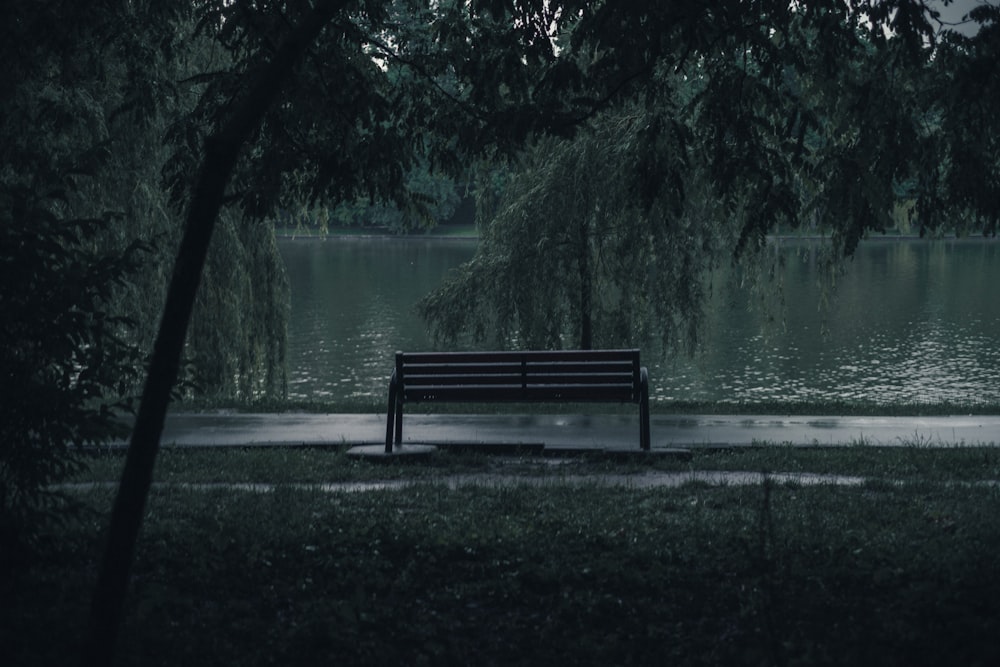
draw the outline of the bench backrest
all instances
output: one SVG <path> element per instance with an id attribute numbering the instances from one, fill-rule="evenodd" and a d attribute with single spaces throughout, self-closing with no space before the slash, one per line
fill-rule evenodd
<path id="1" fill-rule="evenodd" d="M 402 392 L 400 398 L 407 402 L 434 401 L 470 402 L 483 401 L 512 401 L 519 402 L 558 401 L 575 402 L 599 401 L 640 402 L 640 375 L 639 350 L 594 350 L 494 352 L 410 353 L 398 352 L 396 356 L 396 379 Z"/>

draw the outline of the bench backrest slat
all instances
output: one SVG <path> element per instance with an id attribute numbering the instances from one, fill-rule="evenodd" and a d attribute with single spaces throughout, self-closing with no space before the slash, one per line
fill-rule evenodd
<path id="1" fill-rule="evenodd" d="M 525 359 L 531 362 L 543 362 L 547 361 L 564 362 L 572 360 L 581 361 L 608 361 L 619 360 L 630 361 L 638 356 L 638 349 L 626 349 L 622 350 L 581 350 L 470 352 L 419 352 L 411 353 L 397 352 L 412 363 L 508 363 L 515 359 Z"/>
<path id="2" fill-rule="evenodd" d="M 612 350 L 577 351 L 490 352 L 397 353 L 397 377 L 404 401 L 418 402 L 423 401 L 601 401 L 638 402 L 639 394 L 639 350 Z"/>

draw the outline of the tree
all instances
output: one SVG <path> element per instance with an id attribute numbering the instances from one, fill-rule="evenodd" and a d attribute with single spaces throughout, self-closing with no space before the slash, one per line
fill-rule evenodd
<path id="1" fill-rule="evenodd" d="M 126 410 L 139 385 L 166 289 L 163 277 L 180 229 L 160 173 L 168 154 L 163 141 L 166 129 L 190 103 L 189 68 L 210 63 L 204 40 L 185 51 L 183 28 L 190 20 L 190 9 L 181 4 L 95 3 L 86 9 L 68 2 L 24 3 L 10 9 L 0 48 L 4 60 L 0 155 L 0 303 L 4 316 L 0 370 L 0 521 L 4 555 L 37 540 L 47 520 L 66 516 L 67 505 L 50 487 L 84 465 L 78 450 L 124 435 L 118 416 Z M 210 254 L 210 271 L 196 307 L 193 330 L 186 340 L 186 385 L 205 393 L 245 399 L 284 395 L 284 354 L 287 284 L 272 232 L 229 215 Z"/>
<path id="2" fill-rule="evenodd" d="M 962 129 L 989 123 L 980 104 L 970 103 L 946 113 L 939 100 L 961 98 L 929 77 L 954 48 L 935 49 L 934 15 L 919 3 L 763 3 L 726 4 L 683 13 L 672 2 L 648 11 L 624 11 L 612 2 L 598 7 L 594 24 L 583 21 L 574 31 L 566 58 L 582 45 L 607 44 L 597 61 L 617 58 L 608 68 L 632 70 L 631 89 L 571 139 L 542 139 L 516 170 L 497 202 L 482 201 L 482 242 L 475 257 L 418 307 L 436 339 L 447 344 L 491 342 L 506 347 L 606 346 L 695 343 L 710 269 L 732 257 L 749 273 L 766 275 L 771 269 L 755 263 L 771 229 L 808 226 L 832 234 L 832 258 L 850 256 L 864 235 L 891 227 L 906 199 L 917 199 L 920 231 L 960 227 L 972 203 L 986 229 L 995 224 L 997 154 L 993 140 L 975 141 Z M 653 43 L 629 36 L 641 22 Z M 977 69 L 992 52 L 981 44 L 976 51 Z M 975 76 L 958 77 L 967 86 Z M 977 121 L 961 116 L 971 109 Z M 992 33 L 980 31 L 981 43 Z"/>
<path id="3" fill-rule="evenodd" d="M 422 153 L 444 168 L 458 168 L 461 152 L 524 134 L 535 124 L 526 106 L 534 77 L 556 58 L 550 44 L 541 42 L 548 8 L 525 2 L 510 9 L 500 2 L 479 13 L 445 3 L 430 8 L 418 2 L 372 2 L 359 7 L 347 2 L 264 4 L 223 2 L 203 4 L 202 26 L 232 52 L 235 66 L 209 77 L 198 106 L 176 135 L 182 144 L 172 169 L 177 197 L 190 197 L 185 227 L 113 511 L 106 550 L 95 594 L 85 662 L 102 665 L 110 662 L 132 559 L 171 390 L 177 379 L 187 329 L 216 219 L 227 199 L 253 219 L 268 216 L 289 196 L 341 201 L 366 191 L 371 198 L 407 202 L 403 171 Z M 451 92 L 441 90 L 434 73 L 450 69 L 454 53 L 470 68 L 461 74 L 465 79 L 499 75 L 511 88 L 490 88 L 487 94 L 473 94 L 473 87 Z M 407 72 L 392 83 L 385 72 L 399 66 Z M 423 23 L 399 18 L 415 11 Z M 495 121 L 518 119 L 510 128 Z"/>
<path id="4" fill-rule="evenodd" d="M 112 292 L 134 270 L 141 247 L 133 246 L 124 255 L 105 255 L 92 249 L 91 244 L 101 230 L 102 220 L 62 217 L 59 213 L 67 201 L 53 182 L 43 191 L 7 181 L 0 186 L 0 304 L 5 317 L 0 336 L 0 526 L 0 566 L 26 547 L 35 549 L 41 526 L 73 509 L 68 497 L 50 487 L 85 465 L 77 453 L 77 446 L 103 443 L 108 436 L 121 432 L 113 406 L 101 400 L 135 375 L 138 367 L 135 350 L 120 333 L 129 323 L 111 312 Z M 57 175 L 72 181 L 66 173 Z"/>
<path id="5" fill-rule="evenodd" d="M 687 158 L 690 129 L 677 124 L 668 132 L 654 126 L 665 118 L 659 111 L 626 104 L 612 112 L 603 113 L 573 139 L 540 138 L 504 184 L 495 202 L 480 197 L 481 239 L 477 252 L 442 288 L 419 303 L 419 313 L 432 324 L 436 338 L 452 345 L 468 333 L 467 344 L 549 349 L 565 347 L 626 346 L 637 340 L 656 340 L 665 345 L 690 340 L 708 284 L 705 278 L 736 238 L 721 222 L 721 211 L 697 191 L 706 187 L 704 169 Z M 653 169 L 671 180 L 653 191 L 642 186 Z M 652 165 L 653 151 L 661 162 Z"/>
<path id="6" fill-rule="evenodd" d="M 503 347 L 628 346 L 654 341 L 662 347 L 695 342 L 711 271 L 731 253 L 760 248 L 765 230 L 778 219 L 793 219 L 793 163 L 785 157 L 795 140 L 779 128 L 794 97 L 786 78 L 790 60 L 774 33 L 789 35 L 804 19 L 780 3 L 762 3 L 761 21 L 745 21 L 745 8 L 738 3 L 723 3 L 717 8 L 664 5 L 634 13 L 610 3 L 573 31 L 567 52 L 608 43 L 593 66 L 600 73 L 617 70 L 630 86 L 571 138 L 542 138 L 519 165 L 497 202 L 481 202 L 483 240 L 475 257 L 418 307 L 436 339 L 452 344 L 466 336 L 473 345 L 489 339 Z M 640 25 L 651 41 L 630 36 Z"/>
<path id="7" fill-rule="evenodd" d="M 201 87 L 200 77 L 204 70 L 230 66 L 230 55 L 210 39 L 191 34 L 196 23 L 190 7 L 175 3 L 174 9 L 154 22 L 134 4 L 131 11 L 119 12 L 118 20 L 127 22 L 130 42 L 117 59 L 107 58 L 109 95 L 103 100 L 112 135 L 108 167 L 97 177 L 89 196 L 119 211 L 119 217 L 100 241 L 110 251 L 117 251 L 138 238 L 149 247 L 141 268 L 115 296 L 114 310 L 134 322 L 131 339 L 148 354 L 158 328 L 174 251 L 182 233 L 181 211 L 165 185 L 162 173 L 173 152 L 167 139 L 194 105 Z M 271 226 L 249 222 L 230 211 L 220 218 L 219 231 L 209 249 L 206 274 L 195 305 L 191 329 L 185 341 L 182 392 L 183 397 L 250 402 L 264 398 L 283 399 L 286 389 L 285 364 L 286 326 L 289 298 L 287 280 Z M 142 388 L 139 384 L 129 387 L 134 394 Z"/>
<path id="8" fill-rule="evenodd" d="M 924 154 L 913 166 L 912 195 L 916 200 L 915 212 L 922 234 L 951 228 L 961 233 L 978 233 L 996 236 L 1000 207 L 1000 124 L 994 110 L 1000 102 L 1000 83 L 996 74 L 997 65 L 1000 60 L 1000 6 L 984 4 L 973 9 L 968 18 L 979 26 L 971 37 L 954 32 L 944 33 L 923 81 L 927 101 L 924 112 Z"/>
<path id="9" fill-rule="evenodd" d="M 116 308 L 117 296 L 127 286 L 149 247 L 134 238 L 110 249 L 105 241 L 124 213 L 101 195 L 100 179 L 111 171 L 116 138 L 112 110 L 121 99 L 113 66 L 97 55 L 100 49 L 112 56 L 127 48 L 128 38 L 110 33 L 107 21 L 113 12 L 106 4 L 82 9 L 71 3 L 20 3 L 5 14 L 0 50 L 5 65 L 0 80 L 4 95 L 0 103 L 0 236 L 0 311 L 5 319 L 0 335 L 0 553 L 10 556 L 23 546 L 34 547 L 43 526 L 67 513 L 66 497 L 51 490 L 51 486 L 82 466 L 78 446 L 101 443 L 121 431 L 113 405 L 138 375 L 142 360 L 131 336 L 133 322 Z"/>
<path id="10" fill-rule="evenodd" d="M 715 112 L 715 121 L 695 143 L 716 150 L 710 181 L 739 185 L 723 190 L 722 211 L 750 208 L 738 235 L 744 245 L 760 238 L 794 190 L 780 158 L 795 143 L 776 130 L 780 116 L 740 103 L 744 94 L 782 110 L 783 49 L 771 31 L 782 31 L 802 14 L 797 2 L 635 3 L 544 2 L 540 0 L 494 0 L 485 2 L 199 2 L 202 29 L 223 43 L 233 56 L 233 66 L 204 77 L 205 87 L 195 111 L 179 126 L 180 149 L 172 170 L 177 198 L 188 201 L 186 224 L 114 512 L 94 608 L 95 629 L 88 654 L 95 662 L 105 662 L 111 649 L 171 387 L 174 385 L 193 303 L 215 221 L 225 202 L 256 219 L 297 201 L 346 202 L 366 193 L 371 200 L 410 202 L 403 175 L 424 154 L 435 168 L 453 170 L 493 146 L 508 149 L 532 135 L 566 133 L 622 93 L 647 85 L 655 102 L 659 71 L 717 64 L 729 91 L 716 91 L 715 102 L 692 105 L 699 113 Z M 856 29 L 867 18 L 880 30 L 889 5 L 904 13 L 918 4 L 900 0 L 880 4 L 854 0 L 854 14 L 841 9 L 840 0 L 814 3 Z M 647 202 L 669 201 L 674 179 L 660 179 L 653 168 L 644 182 Z M 660 123 L 644 138 L 656 146 L 677 124 Z M 728 153 L 740 155 L 739 170 L 721 159 Z M 567 30 L 564 50 L 555 46 L 557 30 Z M 720 93 L 738 91 L 725 108 Z"/>

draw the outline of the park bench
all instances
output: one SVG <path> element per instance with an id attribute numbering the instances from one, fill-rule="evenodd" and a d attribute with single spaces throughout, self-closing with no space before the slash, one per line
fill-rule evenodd
<path id="1" fill-rule="evenodd" d="M 639 350 L 574 350 L 564 351 L 396 353 L 395 368 L 390 378 L 385 453 L 392 453 L 393 445 L 401 446 L 403 409 L 405 403 L 455 402 L 560 402 L 606 402 L 635 403 L 639 404 L 640 446 L 642 450 L 650 450 L 648 372 L 639 362 Z"/>

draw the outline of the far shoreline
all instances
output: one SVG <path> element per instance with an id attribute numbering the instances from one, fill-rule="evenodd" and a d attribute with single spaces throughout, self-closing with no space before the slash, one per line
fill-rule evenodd
<path id="1" fill-rule="evenodd" d="M 322 231 L 304 228 L 275 227 L 275 234 L 277 239 L 285 241 L 307 240 L 330 241 L 341 239 L 442 240 L 460 240 L 477 241 L 481 238 L 478 229 L 475 225 L 439 225 L 428 229 L 399 232 L 383 227 L 337 227 Z M 860 240 L 864 242 L 921 241 L 933 242 L 937 241 L 956 242 L 995 242 L 998 238 L 979 234 L 959 235 L 952 233 L 941 236 L 922 236 L 917 233 L 891 231 L 869 234 Z M 791 233 L 768 234 L 767 238 L 769 242 L 804 241 L 816 242 L 831 240 L 831 235 L 813 232 Z"/>

